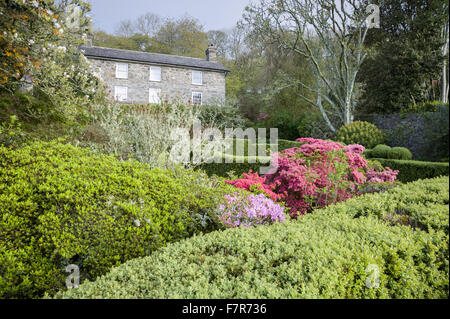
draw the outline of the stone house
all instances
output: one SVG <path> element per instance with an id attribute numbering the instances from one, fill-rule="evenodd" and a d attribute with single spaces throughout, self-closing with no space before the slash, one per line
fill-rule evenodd
<path id="1" fill-rule="evenodd" d="M 87 45 L 79 48 L 90 63 L 95 75 L 103 81 L 111 95 L 118 101 L 125 103 L 155 103 L 179 101 L 187 104 L 220 103 L 225 102 L 225 78 L 229 71 L 221 63 L 216 60 L 216 48 L 211 44 L 206 51 L 206 59 L 202 59 L 171 55 L 142 52 L 101 47 Z"/>

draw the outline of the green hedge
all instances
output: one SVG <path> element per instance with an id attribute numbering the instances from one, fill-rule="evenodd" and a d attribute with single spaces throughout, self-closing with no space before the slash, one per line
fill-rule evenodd
<path id="1" fill-rule="evenodd" d="M 84 282 L 80 288 L 58 293 L 56 298 L 286 298 L 448 298 L 449 292 L 448 228 L 449 220 L 448 197 L 449 183 L 447 177 L 408 184 L 381 194 L 364 195 L 304 216 L 298 220 L 253 228 L 241 228 L 215 232 L 181 241 L 163 248 L 148 257 L 133 260 L 113 269 L 110 273 L 93 282 Z"/>
<path id="2" fill-rule="evenodd" d="M 145 256 L 168 243 L 190 236 L 195 233 L 218 229 L 219 225 L 216 215 L 216 210 L 224 195 L 237 189 L 210 178 L 204 174 L 184 170 L 166 171 L 159 169 L 150 170 L 147 166 L 134 161 L 121 162 L 112 157 L 95 155 L 88 150 L 54 142 L 37 142 L 16 151 L 0 146 L 0 298 L 26 298 L 42 296 L 44 292 L 54 292 L 65 284 L 65 266 L 69 264 L 79 265 L 82 278 L 94 278 L 109 271 L 111 267 L 140 256 Z"/>
<path id="3" fill-rule="evenodd" d="M 399 170 L 399 173 L 397 179 L 402 182 L 410 182 L 422 179 L 432 178 L 440 176 L 449 176 L 449 163 L 433 162 L 429 162 L 409 160 L 399 160 L 379 158 L 372 158 L 372 159 L 380 162 L 384 166 L 389 167 L 394 170 Z"/>
<path id="4" fill-rule="evenodd" d="M 195 170 L 201 170 L 210 176 L 216 175 L 220 177 L 228 177 L 232 173 L 237 176 L 247 173 L 251 170 L 255 172 L 259 172 L 260 167 L 266 167 L 270 165 L 270 162 L 262 164 L 258 162 L 258 157 L 251 157 L 255 159 L 255 163 L 249 163 L 250 157 L 247 156 L 243 157 L 234 156 L 230 156 L 224 155 L 221 163 L 205 163 L 198 166 Z M 225 158 L 231 158 L 233 161 L 233 163 L 225 163 Z M 260 157 L 265 159 L 270 161 L 270 157 Z M 236 163 L 239 159 L 242 163 Z"/>
<path id="5" fill-rule="evenodd" d="M 244 145 L 245 157 L 240 157 L 236 156 L 226 155 L 224 157 L 233 158 L 233 163 L 225 163 L 225 159 L 220 163 L 205 163 L 200 165 L 195 169 L 202 170 L 211 176 L 216 175 L 222 177 L 228 177 L 232 171 L 235 175 L 239 176 L 243 173 L 247 173 L 251 170 L 259 173 L 260 166 L 266 167 L 270 164 L 248 163 L 248 139 L 244 139 Z M 296 147 L 300 147 L 302 143 L 296 141 L 292 141 L 279 139 L 278 142 L 278 152 L 289 148 Z M 267 143 L 266 151 L 269 155 L 271 144 Z M 236 151 L 236 143 L 237 139 L 233 139 L 233 150 Z M 238 158 L 241 158 L 243 163 L 236 163 Z M 254 144 L 256 148 L 256 155 L 257 153 L 259 144 Z"/>

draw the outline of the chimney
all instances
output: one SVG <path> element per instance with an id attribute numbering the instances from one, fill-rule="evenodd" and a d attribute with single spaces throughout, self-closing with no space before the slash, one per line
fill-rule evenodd
<path id="1" fill-rule="evenodd" d="M 207 61 L 216 62 L 217 60 L 217 51 L 214 45 L 212 44 L 211 43 L 208 47 L 208 49 L 206 51 L 206 59 Z"/>

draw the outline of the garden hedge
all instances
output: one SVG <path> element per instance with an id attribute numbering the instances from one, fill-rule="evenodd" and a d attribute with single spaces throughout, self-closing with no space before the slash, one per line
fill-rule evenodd
<path id="1" fill-rule="evenodd" d="M 210 176 L 215 175 L 222 177 L 229 177 L 229 174 L 233 173 L 233 175 L 238 176 L 244 173 L 247 173 L 251 170 L 255 172 L 259 172 L 260 167 L 266 167 L 270 165 L 270 162 L 265 163 L 263 164 L 258 161 L 258 158 L 262 158 L 266 160 L 270 160 L 270 157 L 249 157 L 247 156 L 243 157 L 224 155 L 221 163 L 205 163 L 198 166 L 195 170 L 201 170 Z M 230 157 L 233 161 L 233 163 L 226 163 L 225 159 Z M 255 163 L 249 163 L 250 158 L 254 159 Z M 237 162 L 239 159 L 242 163 Z"/>
<path id="2" fill-rule="evenodd" d="M 399 173 L 397 177 L 398 180 L 405 183 L 415 181 L 420 179 L 424 179 L 436 177 L 441 176 L 449 176 L 449 163 L 435 162 L 429 162 L 410 160 L 399 160 L 380 158 L 371 158 L 371 160 L 378 161 L 384 166 L 389 167 L 394 170 L 399 170 Z"/>
<path id="3" fill-rule="evenodd" d="M 56 298 L 279 298 L 448 298 L 449 292 L 448 229 L 448 197 L 449 183 L 447 178 L 438 178 L 405 185 L 381 194 L 370 194 L 319 210 L 298 219 L 272 225 L 213 232 L 171 244 L 146 257 L 129 261 L 93 282 L 85 282 L 79 288 L 57 293 Z"/>
<path id="4" fill-rule="evenodd" d="M 107 272 L 111 267 L 140 256 L 145 256 L 168 243 L 190 236 L 195 233 L 211 231 L 220 228 L 215 212 L 224 195 L 237 189 L 198 172 L 187 171 L 182 169 L 171 171 L 156 169 L 151 170 L 145 165 L 134 161 L 120 162 L 113 157 L 93 154 L 88 150 L 55 142 L 39 142 L 14 150 L 0 146 L 0 298 L 28 298 L 42 296 L 44 292 L 54 292 L 65 284 L 65 267 L 69 264 L 79 265 L 82 277 L 92 279 Z"/>

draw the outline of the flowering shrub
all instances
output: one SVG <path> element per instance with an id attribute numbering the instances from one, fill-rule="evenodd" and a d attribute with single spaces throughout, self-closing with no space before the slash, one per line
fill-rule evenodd
<path id="1" fill-rule="evenodd" d="M 295 218 L 314 209 L 345 200 L 355 195 L 359 194 L 358 187 L 368 182 L 394 182 L 398 173 L 390 169 L 377 171 L 368 166 L 368 161 L 361 155 L 365 150 L 364 146 L 355 144 L 346 146 L 336 142 L 310 138 L 301 138 L 296 141 L 301 143 L 301 147 L 294 147 L 273 155 L 278 157 L 278 171 L 271 175 L 260 176 L 256 173 L 244 174 L 242 179 L 226 182 L 237 187 L 252 191 L 262 192 L 274 200 L 282 200 L 290 210 L 291 216 Z"/>
<path id="2" fill-rule="evenodd" d="M 368 182 L 376 182 L 380 183 L 387 182 L 393 183 L 396 179 L 399 172 L 398 170 L 393 170 L 388 167 L 386 167 L 387 171 L 378 172 L 374 170 L 370 170 L 367 172 L 367 176 Z"/>
<path id="3" fill-rule="evenodd" d="M 254 173 L 250 170 L 249 174 L 245 173 L 243 175 L 244 178 L 233 181 L 227 180 L 226 183 L 233 185 L 238 188 L 243 189 L 250 191 L 254 193 L 262 193 L 270 197 L 273 201 L 278 199 L 282 196 L 272 191 L 273 186 L 265 183 L 266 178 L 262 176 L 259 176 L 257 172 Z"/>
<path id="4" fill-rule="evenodd" d="M 263 225 L 276 222 L 282 222 L 286 219 L 283 213 L 284 208 L 275 203 L 263 194 L 259 194 L 257 195 L 251 194 L 246 197 L 239 196 L 238 194 L 225 195 L 226 205 L 221 205 L 219 209 L 221 212 L 220 218 L 226 227 L 237 227 L 242 226 L 246 227 L 258 225 Z"/>

